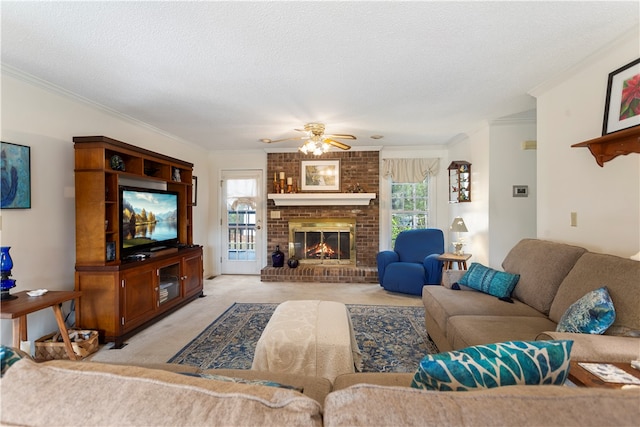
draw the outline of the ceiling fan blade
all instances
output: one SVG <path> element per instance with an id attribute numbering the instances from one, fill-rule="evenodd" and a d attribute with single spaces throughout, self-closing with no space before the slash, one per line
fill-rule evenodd
<path id="1" fill-rule="evenodd" d="M 327 138 L 323 141 L 331 145 L 344 150 L 348 150 L 352 147 L 339 141 L 334 140 L 329 138 Z"/>
<path id="2" fill-rule="evenodd" d="M 344 139 L 349 139 L 354 140 L 358 139 L 353 135 L 345 134 L 332 134 L 328 135 L 325 135 L 325 136 L 333 138 Z"/>
<path id="3" fill-rule="evenodd" d="M 304 137 L 290 137 L 292 138 L 288 138 L 273 140 L 266 138 L 260 140 L 261 142 L 266 143 L 273 143 L 291 140 L 298 140 L 307 139 Z"/>

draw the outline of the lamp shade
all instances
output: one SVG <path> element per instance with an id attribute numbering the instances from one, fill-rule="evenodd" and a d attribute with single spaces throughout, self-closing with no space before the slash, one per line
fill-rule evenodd
<path id="1" fill-rule="evenodd" d="M 450 227 L 450 230 L 454 232 L 468 232 L 468 230 L 466 226 L 462 217 L 455 217 Z"/>

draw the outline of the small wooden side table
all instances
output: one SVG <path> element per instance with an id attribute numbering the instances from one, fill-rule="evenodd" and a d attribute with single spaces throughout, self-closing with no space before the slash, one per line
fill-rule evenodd
<path id="1" fill-rule="evenodd" d="M 438 261 L 439 260 L 444 262 L 444 269 L 452 269 L 455 262 L 459 270 L 467 270 L 467 265 L 466 261 L 471 258 L 472 254 L 467 254 L 457 255 L 453 253 L 444 253 L 438 257 Z"/>
<path id="2" fill-rule="evenodd" d="M 27 340 L 27 315 L 34 312 L 50 307 L 52 308 L 57 323 L 64 342 L 65 348 L 70 360 L 78 360 L 69 339 L 68 333 L 61 310 L 60 305 L 67 301 L 78 298 L 83 294 L 79 291 L 50 291 L 43 295 L 35 297 L 27 296 L 27 290 L 13 294 L 18 298 L 0 302 L 0 318 L 5 319 L 11 319 L 13 322 L 13 346 L 19 349 L 21 340 Z"/>
<path id="3" fill-rule="evenodd" d="M 579 365 L 577 361 L 570 361 L 570 368 L 568 376 L 568 380 L 580 387 L 591 387 L 608 388 L 619 389 L 625 384 L 606 382 Z M 640 372 L 632 367 L 631 367 L 630 363 L 609 363 L 621 369 L 635 377 L 640 378 Z"/>

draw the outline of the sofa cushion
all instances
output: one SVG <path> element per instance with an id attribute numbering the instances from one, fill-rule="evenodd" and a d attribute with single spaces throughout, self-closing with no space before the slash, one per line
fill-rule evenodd
<path id="1" fill-rule="evenodd" d="M 546 318 L 543 314 L 519 301 L 514 301 L 514 304 L 508 304 L 490 295 L 475 291 L 457 291 L 448 289 L 443 286 L 425 286 L 423 290 L 422 300 L 426 312 L 433 318 L 440 329 L 447 335 L 447 322 L 451 316 L 474 315 L 501 316 L 518 316 Z M 488 342 L 507 341 L 505 340 L 497 340 Z M 555 322 L 552 327 L 555 329 Z"/>
<path id="2" fill-rule="evenodd" d="M 516 385 L 563 385 L 568 374 L 572 341 L 516 341 L 475 346 L 456 351 L 425 356 L 420 363 L 411 385 L 415 388 L 445 391 L 460 391 Z"/>
<path id="3" fill-rule="evenodd" d="M 640 390 L 616 390 L 597 388 L 581 388 L 561 386 L 512 386 L 461 393 L 420 390 L 406 387 L 396 387 L 362 384 L 330 393 L 325 402 L 324 423 L 325 427 L 344 426 L 434 426 L 441 427 L 488 426 L 577 426 L 636 425 L 640 415 Z"/>
<path id="4" fill-rule="evenodd" d="M 631 334 L 635 331 L 640 331 L 640 269 L 640 262 L 612 255 L 592 253 L 591 252 L 583 255 L 563 281 L 553 302 L 549 315 L 551 319 L 558 323 L 568 307 L 588 292 L 601 287 L 606 286 L 616 310 L 616 319 L 604 334 L 622 336 Z"/>
<path id="5" fill-rule="evenodd" d="M 498 316 L 468 315 L 450 317 L 447 326 L 447 337 L 453 349 L 460 349 L 471 346 L 482 344 L 516 340 L 533 341 L 542 331 L 554 331 L 557 324 L 544 317 L 514 316 Z M 505 305 L 510 305 L 505 303 L 497 301 Z"/>
<path id="6" fill-rule="evenodd" d="M 594 362 L 629 363 L 630 360 L 640 360 L 640 338 L 605 335 L 579 334 L 564 332 L 546 331 L 539 334 L 537 340 L 547 340 L 570 339 L 574 341 L 571 355 L 573 360 L 580 361 Z"/>
<path id="7" fill-rule="evenodd" d="M 555 331 L 562 332 L 600 334 L 604 333 L 609 326 L 615 321 L 616 312 L 606 287 L 601 287 L 588 293 L 570 306 L 561 318 Z"/>
<path id="8" fill-rule="evenodd" d="M 499 298 L 509 298 L 519 279 L 519 275 L 495 270 L 478 263 L 473 262 L 466 274 L 459 279 L 459 284 L 463 285 Z"/>
<path id="9" fill-rule="evenodd" d="M 520 275 L 519 281 L 513 292 L 512 296 L 541 312 L 548 315 L 553 300 L 562 281 L 577 261 L 587 250 L 583 248 L 549 241 L 534 239 L 523 239 L 510 250 L 502 264 L 503 269 L 507 272 Z"/>
<path id="10" fill-rule="evenodd" d="M 156 426 L 199 425 L 300 425 L 321 426 L 321 408 L 319 403 L 292 390 L 203 379 L 165 371 L 128 366 L 55 360 L 39 364 L 26 360 L 21 360 L 13 365 L 2 380 L 1 395 L 1 423 L 13 425 L 50 425 L 53 421 L 57 425 L 152 425 Z"/>

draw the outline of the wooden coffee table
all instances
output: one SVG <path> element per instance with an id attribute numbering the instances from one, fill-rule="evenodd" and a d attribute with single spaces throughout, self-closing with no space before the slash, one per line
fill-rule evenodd
<path id="1" fill-rule="evenodd" d="M 619 389 L 626 384 L 606 382 L 579 365 L 577 361 L 570 361 L 570 370 L 568 376 L 568 380 L 580 387 L 593 387 L 606 388 Z M 640 379 L 640 371 L 635 369 L 628 363 L 608 363 L 621 369 L 635 377 Z"/>

